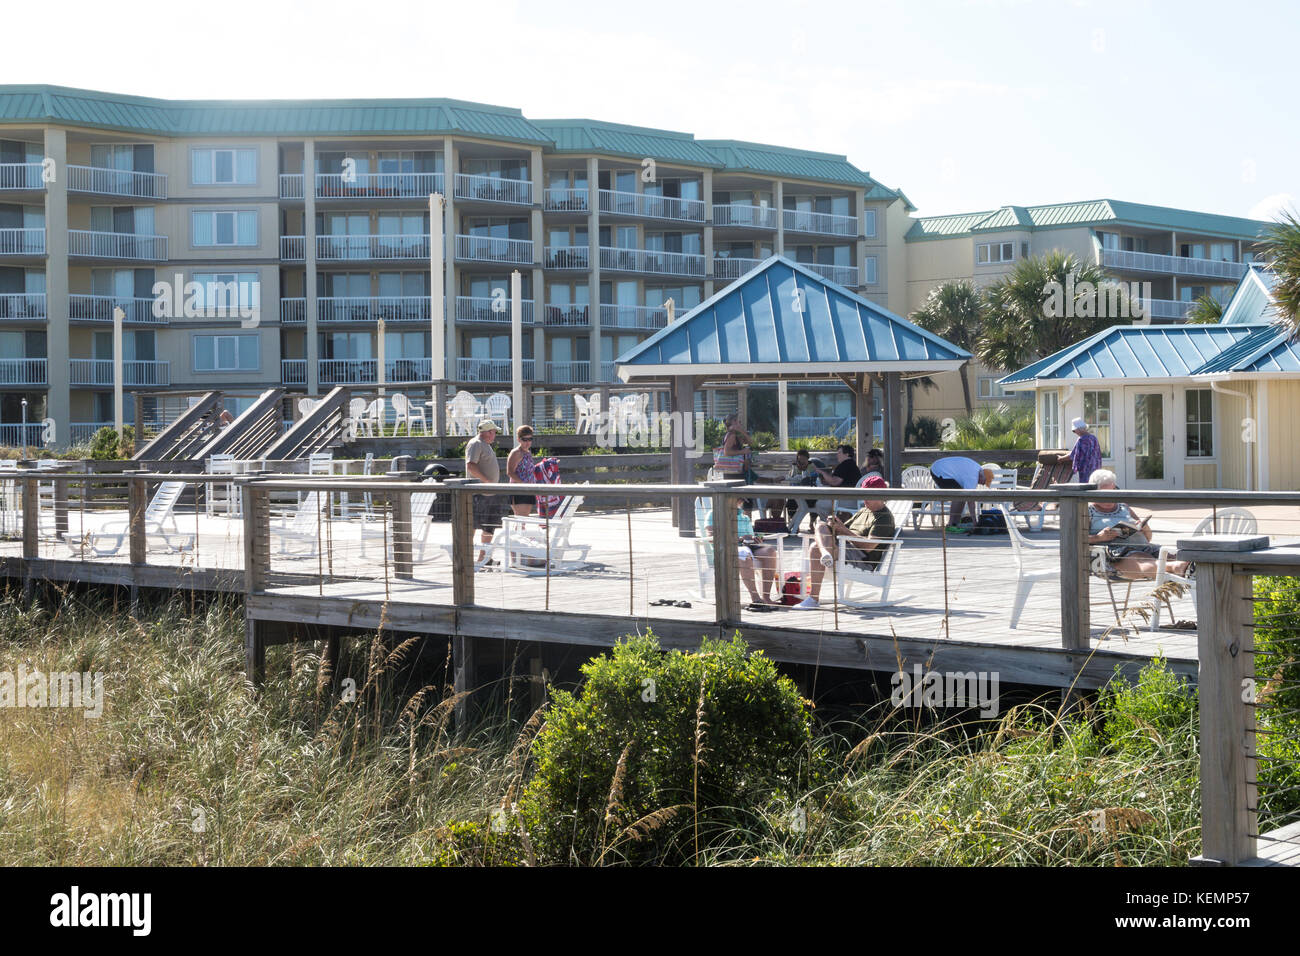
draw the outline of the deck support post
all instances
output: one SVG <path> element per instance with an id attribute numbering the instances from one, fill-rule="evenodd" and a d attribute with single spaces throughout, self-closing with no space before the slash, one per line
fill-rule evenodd
<path id="1" fill-rule="evenodd" d="M 129 497 L 128 501 L 129 513 L 128 517 L 129 535 L 129 558 L 131 566 L 143 566 L 146 562 L 146 538 L 145 515 L 147 507 L 147 480 L 143 477 L 133 476 L 128 479 Z"/>
<path id="2" fill-rule="evenodd" d="M 245 654 L 246 674 L 248 678 L 255 686 L 260 687 L 264 684 L 265 680 L 266 643 L 264 638 L 259 632 L 258 622 L 250 617 L 246 617 Z"/>
<path id="3" fill-rule="evenodd" d="M 462 734 L 468 729 L 472 692 L 474 688 L 475 668 L 475 657 L 472 639 L 464 635 L 456 634 L 452 638 L 453 692 L 457 697 L 454 707 L 453 715 L 457 734 Z"/>
<path id="4" fill-rule="evenodd" d="M 22 483 L 23 540 L 22 549 L 23 558 L 29 561 L 39 557 L 39 481 L 34 477 L 23 477 Z"/>
<path id="5" fill-rule="evenodd" d="M 727 480 L 706 483 L 712 491 L 712 510 L 715 598 L 715 621 L 720 626 L 739 625 L 740 618 L 737 510 L 735 496 L 726 493 L 726 489 L 741 487 L 745 483 L 740 480 Z"/>
<path id="6" fill-rule="evenodd" d="M 264 590 L 267 582 L 270 559 L 270 493 L 254 483 L 245 480 L 239 483 L 242 502 L 245 594 L 255 594 Z M 259 688 L 265 680 L 265 640 L 259 632 L 257 621 L 246 614 L 245 659 L 247 678 Z"/>
<path id="7" fill-rule="evenodd" d="M 901 483 L 902 460 L 905 441 L 905 403 L 903 397 L 904 386 L 899 372 L 886 372 L 884 376 L 884 401 L 885 433 L 888 479 L 891 486 L 898 487 Z"/>
<path id="8" fill-rule="evenodd" d="M 1060 519 L 1061 614 L 1061 642 L 1064 649 L 1086 653 L 1090 650 L 1091 628 L 1088 548 L 1089 526 L 1086 497 L 1066 494 L 1059 499 Z M 1096 485 L 1083 483 L 1052 484 L 1051 489 L 1066 492 L 1083 492 L 1096 489 Z"/>
<path id="9" fill-rule="evenodd" d="M 475 603 L 473 494 L 470 486 L 478 483 L 476 479 L 449 479 L 441 485 L 451 493 L 452 568 L 453 602 L 457 607 L 471 606 Z"/>

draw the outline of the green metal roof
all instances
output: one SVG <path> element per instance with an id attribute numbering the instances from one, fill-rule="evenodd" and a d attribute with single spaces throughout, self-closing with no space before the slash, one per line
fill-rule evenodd
<path id="1" fill-rule="evenodd" d="M 660 160 L 673 160 L 694 166 L 717 167 L 722 165 L 713 154 L 698 143 L 692 134 L 680 132 L 579 119 L 566 120 L 536 120 L 535 125 L 551 138 L 554 152 L 598 153 L 640 159 L 648 156 Z"/>
<path id="2" fill-rule="evenodd" d="M 356 99 L 219 101 L 215 100 L 165 100 L 41 85 L 37 86 L 0 86 L 0 126 L 36 122 L 177 136 L 214 135 L 350 135 L 435 134 L 460 133 L 549 146 L 551 139 L 525 118 L 519 110 L 449 99 Z"/>
<path id="3" fill-rule="evenodd" d="M 1202 234 L 1254 240 L 1268 223 L 1264 221 L 1105 199 L 1040 206 L 1004 206 L 997 210 L 917 219 L 906 235 L 908 241 L 957 237 L 998 230 L 1024 229 L 1029 231 L 1096 225 L 1130 226 L 1168 230 L 1188 234 Z"/>
<path id="4" fill-rule="evenodd" d="M 732 140 L 699 140 L 700 144 L 712 152 L 727 171 L 745 172 L 841 184 L 850 183 L 872 187 L 880 186 L 868 174 L 854 166 L 842 155 L 805 151 L 776 146 Z"/>

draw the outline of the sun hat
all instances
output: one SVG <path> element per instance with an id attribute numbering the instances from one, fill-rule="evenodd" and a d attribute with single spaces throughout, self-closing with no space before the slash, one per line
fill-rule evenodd
<path id="1" fill-rule="evenodd" d="M 498 427 L 494 421 L 488 419 L 484 419 L 479 422 L 477 426 L 478 433 L 482 433 L 489 430 L 498 431 Z"/>
<path id="2" fill-rule="evenodd" d="M 1084 418 L 1080 417 L 1072 419 L 1071 426 L 1071 430 L 1077 431 L 1077 430 L 1082 429 L 1086 430 L 1088 426 Z"/>

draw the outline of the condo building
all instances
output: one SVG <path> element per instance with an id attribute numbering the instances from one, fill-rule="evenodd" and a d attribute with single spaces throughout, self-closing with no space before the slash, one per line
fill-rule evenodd
<path id="1" fill-rule="evenodd" d="M 1105 201 L 916 219 L 907 196 L 878 182 L 843 156 L 589 120 L 531 119 L 514 109 L 443 99 L 185 102 L 43 86 L 0 86 L 0 444 L 42 444 L 42 421 L 52 420 L 58 446 L 84 440 L 114 417 L 113 313 L 123 309 L 123 388 L 128 392 L 253 392 L 274 385 L 315 395 L 337 385 L 511 382 L 510 274 L 522 273 L 523 376 L 542 392 L 611 382 L 615 359 L 668 322 L 670 301 L 679 316 L 774 253 L 785 255 L 902 316 L 911 313 L 934 285 L 955 277 L 990 282 L 1021 258 L 1059 246 L 1089 257 L 1121 276 L 1151 281 L 1155 320 L 1176 321 L 1201 291 L 1224 297 L 1244 271 L 1261 222 Z M 792 434 L 844 430 L 852 425 L 850 397 L 843 388 L 790 386 Z M 443 238 L 444 368 L 432 369 L 431 225 Z M 951 374 L 917 397 L 916 414 L 962 414 L 960 383 Z M 530 411 L 536 422 L 573 417 L 565 398 L 541 394 Z M 704 410 L 718 416 L 745 402 L 743 389 L 714 389 Z M 980 401 L 1011 400 L 994 385 L 1000 370 L 978 371 Z M 442 222 L 430 224 L 429 194 L 445 196 Z M 160 282 L 171 307 L 158 308 Z"/>

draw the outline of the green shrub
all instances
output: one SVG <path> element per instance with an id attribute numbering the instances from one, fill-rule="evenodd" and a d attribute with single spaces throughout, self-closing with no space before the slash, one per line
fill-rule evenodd
<path id="1" fill-rule="evenodd" d="M 709 451 L 722 445 L 726 432 L 725 424 L 721 420 L 711 419 L 704 420 L 703 436 L 704 446 Z"/>
<path id="2" fill-rule="evenodd" d="M 754 451 L 765 451 L 771 449 L 777 445 L 777 438 L 775 434 L 767 431 L 758 431 L 751 434 L 751 446 Z"/>
<path id="3" fill-rule="evenodd" d="M 922 416 L 914 419 L 907 427 L 905 431 L 905 446 L 910 447 L 938 447 L 942 433 L 940 424 L 936 419 L 926 416 Z"/>
<path id="4" fill-rule="evenodd" d="M 1259 800 L 1262 828 L 1279 825 L 1300 809 L 1300 578 L 1259 576 L 1254 579 L 1255 615 L 1257 724 L 1270 732 L 1257 735 L 1256 742 L 1261 761 L 1258 766 Z"/>
<path id="5" fill-rule="evenodd" d="M 503 825 L 495 828 L 489 823 L 466 820 L 453 821 L 435 833 L 435 849 L 429 864 L 435 866 L 522 866 L 528 863 L 527 854 L 520 839 L 518 829 L 508 817 L 502 816 Z"/>
<path id="6" fill-rule="evenodd" d="M 586 681 L 576 695 L 558 690 L 532 749 L 537 768 L 521 802 L 521 812 L 540 859 L 552 862 L 688 862 L 713 842 L 721 842 L 749 814 L 779 793 L 796 791 L 806 772 L 811 730 L 808 706 L 789 679 L 779 675 L 773 662 L 760 654 L 750 655 L 743 640 L 703 642 L 698 653 L 662 652 L 653 633 L 619 642 L 609 655 L 593 659 L 581 668 Z"/>
<path id="7" fill-rule="evenodd" d="M 1003 402 L 996 407 L 982 409 L 970 417 L 956 420 L 954 439 L 942 443 L 945 449 L 985 450 L 1002 449 L 1031 449 L 1035 447 L 1034 412 L 1032 405 L 1015 408 Z"/>
<path id="8" fill-rule="evenodd" d="M 1186 678 L 1174 675 L 1163 655 L 1158 657 L 1141 669 L 1137 685 L 1130 684 L 1118 672 L 1101 692 L 1099 706 L 1103 719 L 1102 736 L 1111 749 L 1121 751 L 1143 751 L 1155 749 L 1166 742 L 1184 742 L 1187 752 L 1194 752 L 1198 730 L 1198 712 L 1197 699 Z"/>
<path id="9" fill-rule="evenodd" d="M 134 437 L 134 431 L 133 426 L 127 425 L 122 428 L 121 437 L 111 426 L 106 426 L 98 430 L 93 437 L 90 446 L 90 458 L 97 460 L 114 460 L 128 458 L 133 453 Z"/>
<path id="10" fill-rule="evenodd" d="M 832 435 L 820 435 L 791 440 L 791 445 L 794 450 L 804 449 L 811 452 L 834 451 L 841 443 L 853 443 L 853 437 L 842 440 Z"/>

